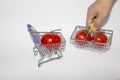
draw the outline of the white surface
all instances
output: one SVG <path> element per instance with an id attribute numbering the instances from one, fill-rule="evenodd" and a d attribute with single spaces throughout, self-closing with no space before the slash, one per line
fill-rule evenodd
<path id="1" fill-rule="evenodd" d="M 120 80 L 120 49 L 119 51 L 120 45 L 120 21 L 119 23 L 120 17 L 120 1 L 118 0 L 117 2 L 112 9 L 110 17 L 108 21 L 104 26 L 103 28 L 108 29 L 110 29 L 114 31 L 113 40 L 111 48 L 109 51 L 103 54 L 96 53 L 83 50 L 79 49 L 77 49 L 70 44 L 69 41 L 70 36 L 72 32 L 76 25 L 85 25 L 86 21 L 86 19 L 87 7 L 95 1 L 93 0 L 0 0 L 0 54 L 0 80 Z M 34 45 L 33 44 L 29 34 L 27 30 L 26 24 L 28 24 L 28 23 L 32 24 L 37 30 L 42 31 L 48 31 L 52 29 L 60 28 L 62 29 L 62 33 L 67 41 L 67 45 L 64 53 L 62 54 L 64 55 L 62 59 L 50 62 L 45 64 L 40 68 L 37 67 L 37 59 L 33 54 L 32 49 Z"/>

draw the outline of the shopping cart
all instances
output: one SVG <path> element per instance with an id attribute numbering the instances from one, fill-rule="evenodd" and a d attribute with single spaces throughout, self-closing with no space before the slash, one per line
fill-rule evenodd
<path id="1" fill-rule="evenodd" d="M 59 43 L 47 45 L 43 45 L 41 42 L 41 40 L 42 36 L 46 33 L 49 33 L 47 32 L 40 32 L 36 31 L 36 30 L 32 25 L 28 24 L 27 27 L 31 37 L 34 44 L 33 51 L 35 56 L 39 54 L 40 55 L 40 59 L 38 61 L 38 67 L 39 67 L 44 63 L 55 60 L 55 59 L 59 59 L 63 56 L 62 53 L 65 49 L 66 43 L 65 39 L 64 38 L 60 32 L 54 32 L 57 34 L 61 37 L 61 42 Z M 60 46 L 56 48 L 54 48 L 54 44 L 55 46 L 56 44 L 60 44 Z M 49 46 L 50 48 L 49 49 L 44 46 Z M 52 47 L 53 45 L 53 49 Z"/>
<path id="2" fill-rule="evenodd" d="M 110 49 L 110 48 L 112 41 L 113 31 L 112 30 L 100 29 L 99 31 L 103 32 L 107 37 L 108 41 L 107 39 L 107 43 L 101 43 L 95 42 L 93 39 L 92 41 L 82 40 L 79 41 L 75 39 L 76 32 L 83 29 L 87 29 L 89 27 L 80 26 L 76 26 L 70 38 L 70 43 L 74 45 L 74 46 L 78 48 L 92 51 L 97 52 L 101 52 L 99 53 L 103 52 L 102 53 Z"/>

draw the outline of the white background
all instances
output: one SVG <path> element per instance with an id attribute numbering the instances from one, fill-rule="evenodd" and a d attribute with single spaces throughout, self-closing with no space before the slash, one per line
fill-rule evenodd
<path id="1" fill-rule="evenodd" d="M 118 0 L 113 7 L 111 13 L 107 22 L 103 27 L 103 28 L 113 30 L 114 32 L 113 39 L 111 47 L 111 49 L 105 53 L 102 54 L 89 51 L 81 50 L 82 49 L 77 49 L 70 44 L 69 41 L 70 36 L 76 25 L 85 25 L 86 23 L 86 18 L 87 10 L 88 6 L 94 2 L 94 0 L 0 0 L 0 80 L 120 80 L 120 26 L 120 1 Z M 64 53 L 63 51 L 63 58 L 45 64 L 40 68 L 37 67 L 37 57 L 34 56 L 32 48 L 34 46 L 29 34 L 26 26 L 29 22 L 31 24 L 39 31 L 49 31 L 55 29 L 61 28 L 63 30 L 61 31 L 65 38 L 67 42 L 67 44 L 66 48 Z"/>

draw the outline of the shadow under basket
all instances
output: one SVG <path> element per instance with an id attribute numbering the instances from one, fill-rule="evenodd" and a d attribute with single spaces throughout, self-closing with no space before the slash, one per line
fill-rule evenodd
<path id="1" fill-rule="evenodd" d="M 89 41 L 85 40 L 76 40 L 75 38 L 76 32 L 83 29 L 87 29 L 87 27 L 81 26 L 76 26 L 70 38 L 70 43 L 74 45 L 76 48 L 83 49 L 91 51 L 98 52 L 102 53 L 110 49 L 110 48 L 112 41 L 113 31 L 112 30 L 100 29 L 99 31 L 103 32 L 107 37 L 107 43 L 100 43 L 96 42 L 93 40 Z"/>

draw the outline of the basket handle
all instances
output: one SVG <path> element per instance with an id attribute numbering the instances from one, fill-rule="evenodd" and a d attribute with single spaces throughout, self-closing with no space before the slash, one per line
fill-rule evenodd
<path id="1" fill-rule="evenodd" d="M 32 25 L 28 24 L 27 25 L 28 31 L 30 32 L 30 36 L 31 35 L 34 42 L 35 43 L 39 43 L 38 37 L 37 39 L 33 33 L 33 29 Z"/>

